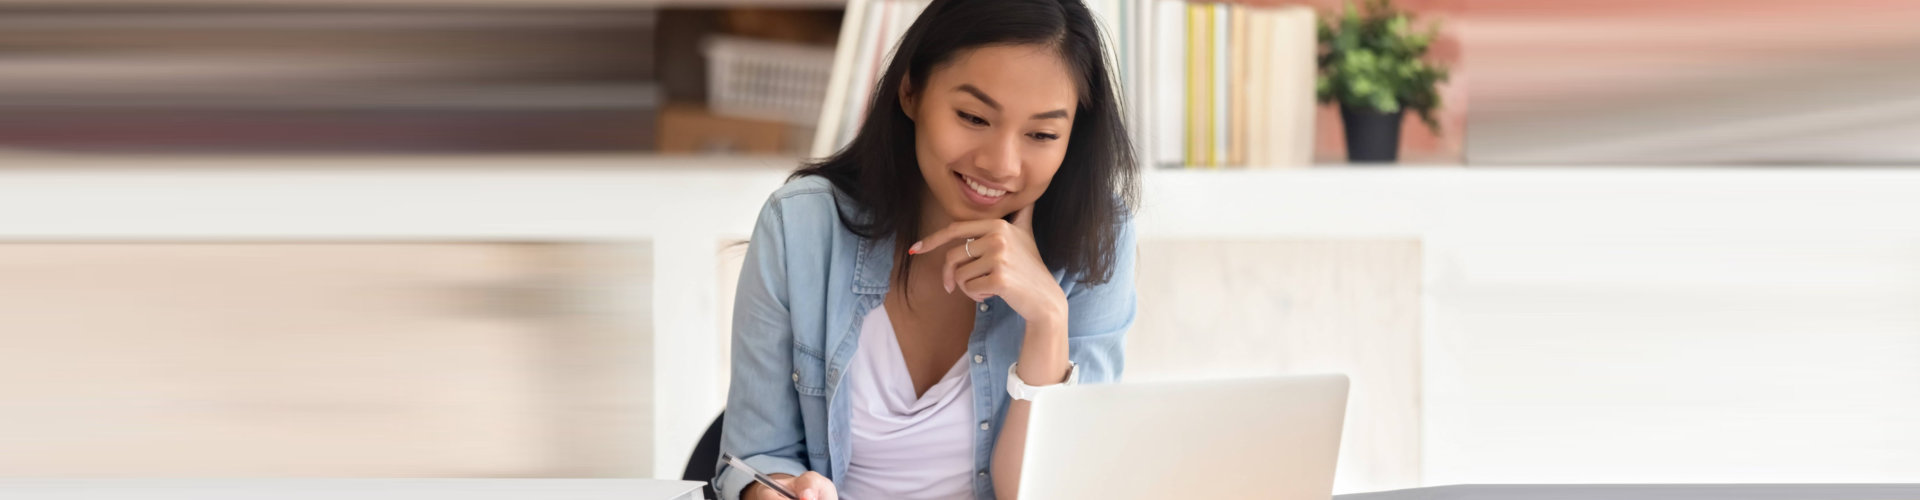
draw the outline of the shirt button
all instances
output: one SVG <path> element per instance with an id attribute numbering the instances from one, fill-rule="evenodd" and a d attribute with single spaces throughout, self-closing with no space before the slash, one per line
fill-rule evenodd
<path id="1" fill-rule="evenodd" d="M 989 310 L 989 305 L 984 302 L 978 303 L 978 311 L 985 312 Z"/>
<path id="2" fill-rule="evenodd" d="M 977 473 L 978 478 L 979 477 L 983 477 L 983 478 L 988 476 L 988 472 L 984 471 L 982 471 Z"/>
<path id="3" fill-rule="evenodd" d="M 794 372 L 791 377 L 794 382 L 798 382 L 800 379 L 800 375 L 798 372 Z"/>
<path id="4" fill-rule="evenodd" d="M 979 426 L 980 430 L 986 431 L 985 430 L 990 430 L 990 423 L 988 422 L 981 422 Z"/>
<path id="5" fill-rule="evenodd" d="M 984 355 L 976 355 L 972 357 L 975 364 L 979 364 L 984 362 Z"/>

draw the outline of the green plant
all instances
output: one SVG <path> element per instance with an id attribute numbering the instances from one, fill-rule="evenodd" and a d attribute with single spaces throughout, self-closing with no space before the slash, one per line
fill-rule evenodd
<path id="1" fill-rule="evenodd" d="M 1438 23 L 1434 23 L 1423 33 L 1410 32 L 1414 16 L 1395 8 L 1389 0 L 1369 0 L 1364 10 L 1357 10 L 1351 2 L 1345 4 L 1344 13 L 1335 21 L 1323 18 L 1318 29 L 1320 52 L 1318 59 L 1319 73 L 1316 90 L 1320 103 L 1334 102 L 1390 113 L 1404 109 L 1414 110 L 1429 128 L 1438 133 L 1440 128 L 1432 113 L 1442 105 L 1436 86 L 1448 79 L 1448 70 L 1423 59 L 1439 31 Z"/>

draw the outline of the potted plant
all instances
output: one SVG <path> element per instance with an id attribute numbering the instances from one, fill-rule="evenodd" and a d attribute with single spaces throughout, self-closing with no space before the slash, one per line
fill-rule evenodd
<path id="1" fill-rule="evenodd" d="M 1426 125 L 1437 134 L 1441 131 L 1433 113 L 1441 104 L 1436 85 L 1448 79 L 1447 69 L 1423 60 L 1439 29 L 1437 22 L 1422 33 L 1412 32 L 1413 15 L 1397 9 L 1387 0 L 1368 0 L 1364 9 L 1357 9 L 1349 2 L 1337 20 L 1323 18 L 1318 29 L 1319 43 L 1317 94 L 1320 103 L 1339 102 L 1349 158 L 1351 162 L 1393 162 L 1397 157 L 1400 131 L 1406 109 L 1415 111 Z"/>

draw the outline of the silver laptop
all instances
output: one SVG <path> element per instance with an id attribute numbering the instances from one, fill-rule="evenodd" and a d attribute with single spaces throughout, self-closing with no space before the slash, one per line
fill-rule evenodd
<path id="1" fill-rule="evenodd" d="M 1325 500 L 1330 498 L 1349 385 L 1346 375 L 1328 374 L 1203 381 L 1103 384 L 1054 389 L 1038 394 L 1033 402 L 1019 488 L 1022 500 L 1086 499 L 1253 498 L 1284 500 Z"/>

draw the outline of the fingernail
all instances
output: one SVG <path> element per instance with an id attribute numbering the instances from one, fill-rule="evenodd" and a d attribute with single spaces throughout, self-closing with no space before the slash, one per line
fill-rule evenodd
<path id="1" fill-rule="evenodd" d="M 922 246 L 922 242 L 917 242 L 908 249 L 908 253 L 911 255 L 918 254 L 921 250 Z"/>
<path id="2" fill-rule="evenodd" d="M 951 294 L 953 291 L 953 286 L 950 284 L 944 284 L 944 288 L 946 289 L 947 293 Z"/>
<path id="3" fill-rule="evenodd" d="M 816 489 L 808 488 L 802 493 L 802 497 L 809 500 L 817 498 Z"/>

